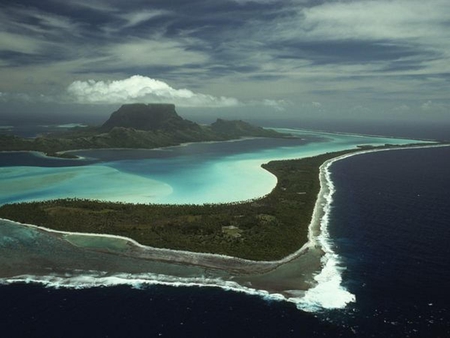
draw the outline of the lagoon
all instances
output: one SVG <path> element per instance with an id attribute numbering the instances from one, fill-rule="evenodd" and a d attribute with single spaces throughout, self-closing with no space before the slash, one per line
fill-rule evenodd
<path id="1" fill-rule="evenodd" d="M 178 146 L 151 150 L 128 149 L 86 150 L 72 152 L 81 158 L 77 160 L 45 157 L 36 153 L 0 153 L 0 204 L 38 200 L 45 200 L 63 198 L 83 198 L 119 202 L 139 203 L 184 204 L 227 203 L 253 199 L 268 194 L 276 184 L 276 177 L 261 168 L 261 164 L 274 160 L 310 157 L 324 153 L 354 148 L 359 145 L 410 144 L 418 141 L 349 134 L 338 134 L 292 129 L 276 129 L 279 131 L 291 133 L 301 139 L 270 139 L 254 138 L 223 142 L 192 143 Z"/>
<path id="2" fill-rule="evenodd" d="M 260 165 L 271 160 L 309 157 L 323 153 L 355 148 L 360 145 L 409 144 L 418 141 L 345 134 L 336 134 L 289 130 L 302 138 L 285 140 L 259 139 L 245 139 L 229 142 L 196 143 L 155 150 L 87 150 L 74 152 L 81 157 L 78 161 L 39 157 L 39 166 L 17 165 L 12 161 L 3 161 L 3 186 L 16 189 L 13 194 L 3 191 L 2 200 L 7 202 L 68 197 L 88 198 L 137 203 L 194 203 L 233 202 L 260 197 L 270 192 L 277 182 L 275 176 L 262 169 Z M 140 246 L 125 239 L 43 231 L 36 228 L 2 220 L 2 231 L 11 232 L 15 228 L 39 238 L 37 247 L 18 236 L 12 237 L 20 246 L 4 243 L 4 254 L 11 257 L 3 262 L 4 283 L 12 283 L 32 281 L 54 286 L 83 287 L 124 284 L 138 285 L 152 284 L 212 286 L 294 302 L 299 309 L 315 311 L 318 307 L 339 308 L 354 300 L 353 296 L 340 286 L 340 274 L 332 248 L 325 250 L 325 258 L 331 265 L 322 260 L 322 266 L 328 277 L 322 280 L 320 257 L 324 254 L 314 238 L 295 253 L 278 261 L 260 263 L 216 255 L 182 252 Z M 321 173 L 322 187 L 309 231 L 318 237 L 324 250 L 329 239 L 326 231 L 331 194 L 325 183 L 326 167 Z M 326 296 L 329 292 L 340 296 L 331 304 Z M 25 161 L 21 153 L 17 162 L 32 163 L 29 158 Z M 319 225 L 324 235 L 321 240 L 318 230 Z M 318 282 L 317 288 L 305 291 Z M 35 262 L 29 266 L 30 254 Z M 229 272 L 225 266 L 235 266 Z M 21 264 L 10 265 L 13 260 Z M 11 159 L 11 152 L 4 157 Z M 235 270 L 240 265 L 243 271 Z M 37 156 L 33 152 L 27 156 Z M 163 255 L 165 262 L 160 260 Z"/>

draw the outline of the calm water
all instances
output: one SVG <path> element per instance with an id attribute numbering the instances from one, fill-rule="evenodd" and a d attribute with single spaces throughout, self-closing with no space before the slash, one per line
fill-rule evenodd
<path id="1" fill-rule="evenodd" d="M 276 178 L 266 171 L 261 169 L 260 165 L 274 159 L 298 158 L 351 148 L 364 144 L 409 143 L 415 141 L 354 135 L 319 133 L 294 130 L 287 131 L 300 135 L 302 139 L 251 139 L 229 142 L 205 143 L 151 150 L 106 150 L 80 151 L 75 153 L 83 157 L 83 160 L 67 160 L 43 157 L 27 153 L 0 153 L 0 204 L 24 201 L 74 197 L 145 203 L 211 203 L 240 201 L 262 196 L 270 192 L 276 184 Z"/>
<path id="2" fill-rule="evenodd" d="M 88 336 L 107 337 L 137 336 L 144 337 L 293 337 L 450 337 L 450 293 L 445 289 L 450 281 L 450 252 L 446 241 L 449 237 L 450 181 L 447 176 L 450 168 L 450 148 L 405 150 L 361 155 L 334 163 L 331 168 L 333 181 L 336 188 L 329 230 L 334 239 L 335 250 L 341 257 L 344 284 L 356 297 L 356 302 L 345 309 L 307 313 L 297 310 L 294 304 L 267 300 L 257 297 L 211 288 L 196 288 L 152 286 L 135 289 L 125 286 L 76 290 L 45 288 L 38 285 L 17 284 L 0 287 L 2 326 L 2 334 L 8 337 Z"/>

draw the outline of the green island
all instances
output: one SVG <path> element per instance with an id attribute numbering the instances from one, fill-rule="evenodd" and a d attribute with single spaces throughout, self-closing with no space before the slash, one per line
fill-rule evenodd
<path id="1" fill-rule="evenodd" d="M 320 188 L 319 172 L 321 164 L 329 159 L 359 150 L 355 149 L 333 153 L 329 153 L 309 158 L 293 160 L 272 161 L 262 167 L 274 174 L 278 181 L 276 186 L 271 193 L 261 198 L 239 203 L 195 205 L 172 205 L 115 203 L 80 199 L 65 199 L 4 205 L 0 207 L 0 217 L 24 223 L 32 224 L 62 231 L 119 235 L 131 238 L 144 245 L 161 248 L 220 254 L 255 260 L 278 260 L 294 252 L 308 241 L 308 229 Z"/>
<path id="2" fill-rule="evenodd" d="M 32 139 L 12 135 L 0 134 L 0 151 L 36 151 L 44 153 L 50 156 L 68 158 L 77 157 L 66 151 L 84 149 L 131 148 L 151 149 L 161 147 L 173 146 L 189 142 L 222 141 L 248 137 L 292 138 L 291 135 L 279 133 L 275 131 L 252 125 L 240 120 L 227 120 L 219 119 L 210 125 L 201 125 L 189 120 L 184 119 L 178 115 L 173 104 L 124 104 L 117 111 L 113 112 L 108 120 L 100 126 L 78 127 L 56 133 L 44 134 Z"/>
<path id="3" fill-rule="evenodd" d="M 62 231 L 118 235 L 130 238 L 145 246 L 225 255 L 254 260 L 278 260 L 295 252 L 308 241 L 309 226 L 320 189 L 319 167 L 327 160 L 345 154 L 357 151 L 393 147 L 387 144 L 379 147 L 363 145 L 356 149 L 324 154 L 309 158 L 270 162 L 262 166 L 277 177 L 277 185 L 270 194 L 258 199 L 237 203 L 222 204 L 188 205 L 129 204 L 79 199 L 65 199 L 4 205 L 0 207 L 0 217 L 6 219 Z M 102 126 L 85 129 L 81 128 L 56 134 L 40 136 L 34 139 L 24 139 L 14 136 L 0 135 L 0 150 L 38 150 L 54 156 L 72 157 L 66 150 L 102 148 L 152 148 L 190 142 L 236 139 L 242 137 L 293 137 L 254 126 L 242 121 L 227 121 L 219 119 L 210 126 L 201 126 L 178 116 L 173 104 L 125 104 L 108 119 Z"/>

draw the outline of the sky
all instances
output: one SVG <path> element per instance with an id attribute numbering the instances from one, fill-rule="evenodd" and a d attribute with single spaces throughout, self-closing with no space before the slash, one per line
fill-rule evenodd
<path id="1" fill-rule="evenodd" d="M 214 115 L 218 112 L 252 117 L 265 116 L 285 118 L 315 117 L 320 118 L 433 120 L 450 122 L 450 0 L 313 0 L 72 0 L 10 1 L 0 0 L 0 114 L 38 114 L 42 112 L 91 114 L 134 102 L 172 102 L 182 111 Z"/>

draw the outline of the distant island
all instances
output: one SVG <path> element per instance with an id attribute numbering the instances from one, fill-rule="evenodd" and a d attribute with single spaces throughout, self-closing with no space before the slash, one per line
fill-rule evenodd
<path id="1" fill-rule="evenodd" d="M 178 115 L 173 104 L 125 104 L 115 111 L 104 124 L 98 127 L 73 128 L 73 130 L 39 136 L 33 139 L 24 138 L 16 136 L 0 134 L 0 151 L 37 151 L 42 152 L 50 156 L 69 157 L 74 157 L 64 151 L 86 149 L 117 148 L 136 148 L 149 149 L 177 145 L 188 142 L 222 141 L 246 137 L 290 137 L 289 135 L 255 126 L 240 120 L 229 121 L 220 119 L 210 125 L 206 126 L 184 119 Z"/>

